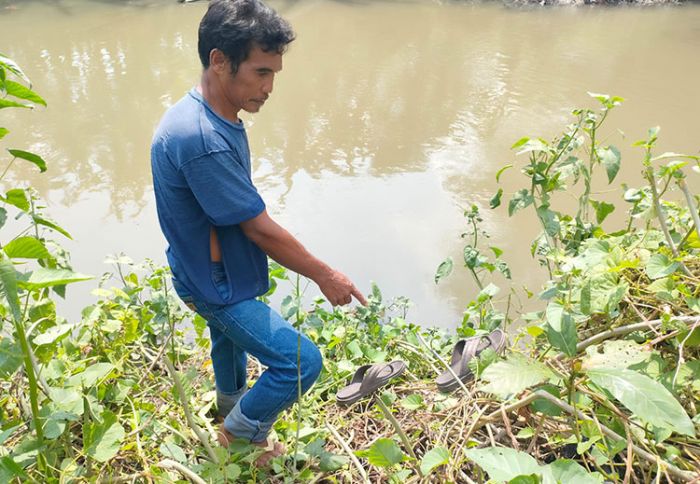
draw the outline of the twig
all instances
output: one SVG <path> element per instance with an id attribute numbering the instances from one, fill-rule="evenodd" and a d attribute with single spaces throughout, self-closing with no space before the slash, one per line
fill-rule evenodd
<path id="1" fill-rule="evenodd" d="M 625 296 L 625 300 L 639 317 L 642 321 L 647 322 L 648 322 L 648 318 L 644 316 L 631 299 L 627 296 Z M 657 334 L 658 334 L 658 332 L 655 327 L 650 326 L 650 330 Z"/>
<path id="2" fill-rule="evenodd" d="M 599 333 L 577 344 L 576 352 L 580 352 L 588 347 L 611 338 L 628 334 L 638 330 L 647 329 L 651 326 L 656 327 L 662 324 L 662 319 L 657 319 L 644 322 L 627 325 Z M 688 323 L 700 321 L 700 316 L 673 316 L 669 318 Z M 558 361 L 566 357 L 565 353 L 559 353 L 554 359 Z"/>
<path id="3" fill-rule="evenodd" d="M 172 336 L 172 333 L 169 333 L 162 346 L 155 358 L 151 362 L 147 370 L 144 372 L 135 386 L 136 388 L 140 387 L 142 382 L 147 376 L 152 375 L 152 371 L 156 364 L 160 359 L 164 353 Z"/>
<path id="4" fill-rule="evenodd" d="M 676 367 L 672 381 L 672 388 L 676 387 L 675 386 L 676 382 L 680 369 L 682 365 L 685 361 L 684 356 L 684 348 L 687 341 L 693 333 L 696 328 L 700 322 L 700 319 L 693 324 L 688 333 L 679 345 L 678 350 L 678 362 Z"/>
<path id="5" fill-rule="evenodd" d="M 197 484 L 208 484 L 204 480 L 191 470 L 183 465 L 177 462 L 170 459 L 164 459 L 157 464 L 157 466 L 166 469 L 170 469 L 175 470 L 179 472 L 191 481 Z"/>
<path id="6" fill-rule="evenodd" d="M 510 421 L 506 413 L 503 405 L 501 405 L 501 413 L 506 432 L 510 438 L 514 449 L 516 450 L 520 450 L 519 444 L 515 436 L 513 435 Z"/>
<path id="7" fill-rule="evenodd" d="M 183 407 L 188 424 L 202 444 L 213 462 L 218 464 L 219 460 L 217 456 L 214 452 L 202 430 L 196 423 L 193 418 L 188 404 L 187 397 L 178 374 L 172 363 L 166 355 L 163 358 L 168 369 L 175 384 L 176 389 Z"/>
<path id="8" fill-rule="evenodd" d="M 625 474 L 623 480 L 623 484 L 629 484 L 632 475 L 633 467 L 633 458 L 632 437 L 630 433 L 629 425 L 625 422 L 625 431 L 627 438 L 627 452 L 625 460 L 626 469 Z"/>
<path id="9" fill-rule="evenodd" d="M 581 420 L 593 421 L 595 420 L 544 390 L 538 390 L 504 408 L 508 412 L 516 410 L 525 406 L 540 398 L 547 400 L 561 409 Z M 663 463 L 670 474 L 685 482 L 690 481 L 699 477 L 698 473 L 682 470 L 675 466 L 665 461 Z M 633 444 L 632 445 L 634 452 L 649 463 L 654 464 L 662 462 L 657 456 L 648 452 Z M 488 422 L 498 420 L 501 416 L 501 409 L 482 418 L 475 428 L 477 429 L 483 426 Z M 614 440 L 618 441 L 626 439 L 600 423 L 600 428 L 605 435 Z"/>
<path id="10" fill-rule="evenodd" d="M 325 424 L 326 427 L 341 446 L 357 469 L 362 479 L 365 484 L 371 484 L 365 471 L 361 464 L 353 452 L 348 445 L 343 439 L 333 425 L 327 422 Z"/>

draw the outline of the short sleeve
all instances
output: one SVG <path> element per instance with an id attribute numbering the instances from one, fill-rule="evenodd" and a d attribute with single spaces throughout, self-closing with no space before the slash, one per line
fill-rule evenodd
<path id="1" fill-rule="evenodd" d="M 252 182 L 249 172 L 234 151 L 222 151 L 208 154 L 188 161 L 182 165 L 181 170 L 190 188 L 201 207 L 213 225 L 221 226 L 226 225 L 235 225 L 255 217 L 261 213 L 265 207 L 264 203 Z"/>

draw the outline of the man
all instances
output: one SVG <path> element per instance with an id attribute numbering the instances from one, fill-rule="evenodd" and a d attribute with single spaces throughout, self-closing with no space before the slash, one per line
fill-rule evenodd
<path id="1" fill-rule="evenodd" d="M 238 115 L 241 110 L 256 113 L 272 93 L 274 77 L 282 68 L 282 55 L 295 36 L 288 23 L 259 0 L 213 0 L 200 24 L 198 49 L 203 68 L 201 83 L 167 111 L 155 133 L 151 149 L 152 169 L 159 221 L 169 245 L 167 256 L 172 271 L 175 290 L 184 302 L 207 320 L 211 335 L 211 353 L 217 392 L 217 410 L 223 421 L 219 430 L 219 442 L 225 446 L 234 438 L 243 438 L 268 449 L 259 463 L 284 452 L 282 445 L 268 446 L 268 434 L 279 413 L 291 406 L 297 397 L 297 331 L 268 306 L 256 299 L 268 290 L 267 256 L 316 282 L 328 301 L 334 305 L 349 304 L 353 296 L 362 304 L 366 304 L 364 297 L 347 277 L 311 255 L 292 235 L 271 219 L 251 179 L 250 155 L 244 126 Z M 320 352 L 308 338 L 301 336 L 300 367 L 302 391 L 307 391 L 319 375 L 322 364 Z M 248 391 L 246 382 L 247 352 L 268 368 Z"/>

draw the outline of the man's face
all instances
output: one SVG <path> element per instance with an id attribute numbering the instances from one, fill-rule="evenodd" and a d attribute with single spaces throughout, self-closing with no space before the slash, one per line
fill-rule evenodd
<path id="1" fill-rule="evenodd" d="M 230 63 L 226 60 L 222 69 L 217 69 L 217 73 L 220 80 L 223 93 L 231 108 L 237 112 L 241 109 L 251 113 L 258 112 L 269 96 L 272 91 L 275 74 L 282 70 L 282 55 L 274 52 L 266 52 L 254 44 L 247 59 L 240 64 L 236 73 L 231 75 Z"/>

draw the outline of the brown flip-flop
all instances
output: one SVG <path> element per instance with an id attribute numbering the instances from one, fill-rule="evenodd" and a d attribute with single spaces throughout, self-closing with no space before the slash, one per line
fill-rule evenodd
<path id="1" fill-rule="evenodd" d="M 481 353 L 488 348 L 491 348 L 498 353 L 502 351 L 505 346 L 506 340 L 506 335 L 501 329 L 497 329 L 487 335 L 482 335 L 473 337 L 458 341 L 454 347 L 451 359 L 450 366 L 453 371 L 463 383 L 471 380 L 474 376 L 468 365 L 470 360 Z M 442 392 L 451 392 L 459 386 L 459 382 L 450 371 L 446 370 L 438 376 L 435 380 L 439 390 Z"/>
<path id="2" fill-rule="evenodd" d="M 406 368 L 406 364 L 403 361 L 398 360 L 388 363 L 382 363 L 371 365 L 363 365 L 357 369 L 349 385 L 339 390 L 336 395 L 338 405 L 349 405 L 372 393 L 389 382 L 393 378 L 403 373 Z"/>

